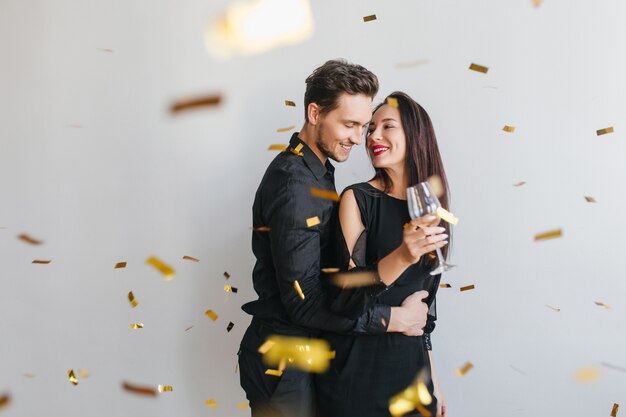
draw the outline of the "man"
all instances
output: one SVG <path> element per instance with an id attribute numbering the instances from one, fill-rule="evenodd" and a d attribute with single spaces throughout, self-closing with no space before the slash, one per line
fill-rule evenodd
<path id="1" fill-rule="evenodd" d="M 257 259 L 253 273 L 254 288 L 260 299 L 243 305 L 243 310 L 252 315 L 253 319 L 243 338 L 239 352 L 240 377 L 254 416 L 308 417 L 314 415 L 314 394 L 311 374 L 287 368 L 281 377 L 265 374 L 266 368 L 258 349 L 270 335 L 276 334 L 303 337 L 316 337 L 320 331 L 368 333 L 401 332 L 410 335 L 421 335 L 426 322 L 427 306 L 421 301 L 428 295 L 423 290 L 407 298 L 401 307 L 375 305 L 369 308 L 355 320 L 332 314 L 327 308 L 320 278 L 322 268 L 333 267 L 333 228 L 337 213 L 336 202 L 312 196 L 311 188 L 335 191 L 334 168 L 327 158 L 342 162 L 347 159 L 353 146 L 361 143 L 364 131 L 371 118 L 373 98 L 378 90 L 378 81 L 375 75 L 361 66 L 348 63 L 342 60 L 331 60 L 315 70 L 306 80 L 305 104 L 305 122 L 301 132 L 294 134 L 286 151 L 278 155 L 269 166 L 256 193 L 253 209 L 253 226 L 252 248 Z M 372 268 L 380 277 L 381 283 L 365 290 L 366 296 L 372 299 L 405 270 L 391 254 Z M 412 241 L 403 241 L 403 260 L 411 259 Z M 296 280 L 303 294 L 294 289 Z"/>

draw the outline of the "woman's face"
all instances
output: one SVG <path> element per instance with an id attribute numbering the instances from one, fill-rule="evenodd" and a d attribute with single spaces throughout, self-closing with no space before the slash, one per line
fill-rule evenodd
<path id="1" fill-rule="evenodd" d="M 372 121 L 368 129 L 367 144 L 368 152 L 375 168 L 400 168 L 404 167 L 406 155 L 406 137 L 402 125 L 398 108 L 385 104 L 378 109 L 373 116 Z"/>

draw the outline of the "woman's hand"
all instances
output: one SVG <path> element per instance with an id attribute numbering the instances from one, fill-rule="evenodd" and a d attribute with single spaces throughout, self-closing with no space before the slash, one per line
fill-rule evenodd
<path id="1" fill-rule="evenodd" d="M 398 248 L 400 256 L 407 262 L 411 264 L 417 263 L 424 254 L 431 252 L 448 244 L 448 241 L 444 240 L 449 236 L 444 233 L 446 228 L 427 226 L 437 219 L 436 216 L 428 215 L 423 217 L 414 219 L 405 226 L 403 236 L 402 245 Z"/>
<path id="2" fill-rule="evenodd" d="M 437 417 L 448 417 L 447 402 L 440 390 L 436 389 L 435 392 L 435 396 L 437 399 L 437 408 L 436 413 Z"/>

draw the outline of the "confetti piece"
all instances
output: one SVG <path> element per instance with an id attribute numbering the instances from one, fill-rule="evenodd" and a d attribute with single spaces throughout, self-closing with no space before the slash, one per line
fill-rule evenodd
<path id="1" fill-rule="evenodd" d="M 431 414 L 424 406 L 430 405 L 433 400 L 431 395 L 424 381 L 420 378 L 400 393 L 392 397 L 389 404 L 389 412 L 394 417 L 400 417 L 416 409 L 417 409 L 423 417 L 431 416 Z"/>
<path id="2" fill-rule="evenodd" d="M 254 231 L 261 232 L 269 232 L 271 229 L 269 227 L 265 226 L 259 226 L 261 227 L 253 228 Z"/>
<path id="3" fill-rule="evenodd" d="M 437 259 L 437 255 L 434 253 L 432 252 L 430 252 L 426 255 L 432 260 Z"/>
<path id="4" fill-rule="evenodd" d="M 119 262 L 115 265 L 114 269 L 125 268 L 126 268 L 127 264 L 127 262 Z"/>
<path id="5" fill-rule="evenodd" d="M 143 323 L 132 323 L 134 324 L 130 324 L 130 328 L 133 329 L 141 329 L 145 326 L 144 325 Z"/>
<path id="6" fill-rule="evenodd" d="M 288 100 L 285 100 L 285 105 L 287 106 L 296 107 L 296 103 L 292 101 Z"/>
<path id="7" fill-rule="evenodd" d="M 308 218 L 306 219 L 307 227 L 312 227 L 317 225 L 321 223 L 319 217 L 317 216 L 313 216 L 315 217 Z"/>
<path id="8" fill-rule="evenodd" d="M 91 375 L 90 374 L 87 370 L 83 369 L 79 369 L 78 372 L 79 376 L 82 378 L 87 378 Z"/>
<path id="9" fill-rule="evenodd" d="M 296 126 L 294 125 L 291 126 L 277 129 L 277 131 L 278 133 L 287 132 L 292 130 L 296 128 Z"/>
<path id="10" fill-rule="evenodd" d="M 626 368 L 622 367 L 621 367 L 603 362 L 601 362 L 601 365 L 611 369 L 619 371 L 624 372 L 626 373 Z"/>
<path id="11" fill-rule="evenodd" d="M 238 408 L 241 409 L 246 409 L 250 408 L 249 404 L 246 402 L 240 402 L 242 403 L 238 403 Z"/>
<path id="12" fill-rule="evenodd" d="M 560 308 L 551 306 L 547 304 L 545 306 L 548 308 L 554 310 L 552 311 L 560 312 L 561 310 Z"/>
<path id="13" fill-rule="evenodd" d="M 447 222 L 455 226 L 458 222 L 458 218 L 456 217 L 451 213 L 442 207 L 439 207 L 436 212 L 438 216 Z"/>
<path id="14" fill-rule="evenodd" d="M 230 332 L 234 326 L 234 323 L 233 322 L 229 322 L 229 324 L 227 326 L 227 332 Z"/>
<path id="15" fill-rule="evenodd" d="M 108 48 L 99 48 L 100 51 L 104 52 L 113 53 L 114 51 L 112 49 Z"/>
<path id="16" fill-rule="evenodd" d="M 533 6 L 536 8 L 540 7 L 543 2 L 543 0 L 532 0 Z"/>
<path id="17" fill-rule="evenodd" d="M 524 372 L 517 368 L 512 365 L 510 365 L 511 368 L 517 372 L 523 375 L 527 375 Z"/>
<path id="18" fill-rule="evenodd" d="M 157 391 L 153 387 L 147 386 L 141 386 L 133 384 L 127 382 L 123 382 L 122 385 L 123 389 L 131 393 L 139 395 L 152 396 L 157 396 Z"/>
<path id="19" fill-rule="evenodd" d="M 268 340 L 262 344 L 258 349 L 258 352 L 262 354 L 266 354 L 271 348 L 275 346 L 275 342 L 271 340 Z"/>
<path id="20" fill-rule="evenodd" d="M 487 74 L 486 73 L 488 72 L 489 68 L 487 67 L 472 63 L 469 68 L 471 70 L 483 73 Z"/>
<path id="21" fill-rule="evenodd" d="M 184 257 L 183 255 L 183 260 L 189 260 L 195 262 L 199 262 L 199 259 L 186 255 Z"/>
<path id="22" fill-rule="evenodd" d="M 267 369 L 265 372 L 266 375 L 276 376 L 278 377 L 282 376 L 283 372 L 283 371 L 271 369 Z"/>
<path id="23" fill-rule="evenodd" d="M 331 267 L 329 268 L 323 268 L 322 267 L 321 272 L 329 274 L 336 273 L 340 271 L 340 269 L 338 268 Z"/>
<path id="24" fill-rule="evenodd" d="M 469 285 L 467 286 L 461 287 L 460 290 L 461 292 L 470 290 L 475 289 L 475 285 Z"/>
<path id="25" fill-rule="evenodd" d="M 192 326 L 194 325 L 187 327 L 184 331 L 186 332 L 195 326 Z"/>
<path id="26" fill-rule="evenodd" d="M 332 356 L 328 342 L 324 340 L 318 339 L 300 338 L 276 335 L 272 335 L 267 339 L 275 344 L 273 347 L 263 355 L 264 363 L 271 368 L 277 367 L 280 372 L 286 367 L 292 367 L 311 372 L 315 372 L 319 373 L 324 372 L 328 369 L 330 359 Z"/>
<path id="27" fill-rule="evenodd" d="M 333 275 L 332 282 L 335 286 L 343 288 L 352 288 L 375 285 L 381 282 L 379 276 L 376 272 L 370 271 L 364 271 L 362 272 L 354 272 L 340 273 Z"/>
<path id="28" fill-rule="evenodd" d="M 37 259 L 32 261 L 32 264 L 48 264 L 52 261 L 50 260 L 37 260 Z"/>
<path id="29" fill-rule="evenodd" d="M 596 203 L 596 201 L 593 197 L 587 196 L 584 197 L 587 202 L 592 203 Z"/>
<path id="30" fill-rule="evenodd" d="M 386 103 L 392 107 L 397 108 L 399 108 L 399 104 L 397 99 L 392 97 L 387 97 Z"/>
<path id="31" fill-rule="evenodd" d="M 295 149 L 293 148 L 289 148 L 291 153 L 292 153 L 295 155 L 303 157 L 304 155 L 301 151 L 303 147 L 303 144 L 301 143 L 297 145 Z"/>
<path id="32" fill-rule="evenodd" d="M 589 367 L 582 369 L 576 373 L 576 378 L 579 382 L 586 383 L 593 382 L 597 381 L 600 377 L 601 373 L 600 369 L 593 367 Z"/>
<path id="33" fill-rule="evenodd" d="M 337 193 L 336 191 L 330 190 L 326 190 L 314 187 L 313 186 L 310 190 L 311 195 L 318 198 L 325 199 L 333 201 L 338 202 L 340 201 L 340 197 Z"/>
<path id="34" fill-rule="evenodd" d="M 385 319 L 383 318 L 381 318 L 381 323 L 386 329 L 387 327 L 387 323 Z"/>
<path id="35" fill-rule="evenodd" d="M 1 409 L 8 406 L 10 404 L 11 400 L 11 396 L 8 394 L 2 394 L 4 395 L 0 395 L 0 409 Z"/>
<path id="36" fill-rule="evenodd" d="M 26 378 L 34 378 L 35 376 L 34 374 L 30 373 L 25 373 L 21 375 L 24 376 Z"/>
<path id="37" fill-rule="evenodd" d="M 430 61 L 426 59 L 420 59 L 422 60 L 418 60 L 409 62 L 404 62 L 396 64 L 396 68 L 399 69 L 415 67 L 421 65 L 426 64 Z"/>
<path id="38" fill-rule="evenodd" d="M 19 239 L 29 244 L 34 245 L 40 245 L 44 242 L 33 238 L 26 234 L 22 234 L 18 236 Z"/>
<path id="39" fill-rule="evenodd" d="M 134 308 L 138 305 L 138 302 L 136 300 L 132 291 L 131 290 L 128 294 L 128 299 L 133 309 Z"/>
<path id="40" fill-rule="evenodd" d="M 377 19 L 376 15 L 371 15 L 367 16 L 364 16 L 363 19 L 364 22 L 368 22 L 373 21 Z"/>
<path id="41" fill-rule="evenodd" d="M 158 390 L 160 393 L 165 392 L 171 392 L 173 391 L 173 387 L 171 386 L 158 385 Z"/>
<path id="42" fill-rule="evenodd" d="M 474 365 L 470 362 L 467 362 L 462 368 L 455 371 L 457 375 L 462 376 L 463 376 L 472 369 Z"/>
<path id="43" fill-rule="evenodd" d="M 294 288 L 298 294 L 301 299 L 304 300 L 305 298 L 305 296 L 297 280 L 295 280 L 294 283 Z"/>
<path id="44" fill-rule="evenodd" d="M 514 133 L 515 129 L 515 127 L 511 126 L 505 125 L 502 130 L 508 133 Z"/>
<path id="45" fill-rule="evenodd" d="M 610 416 L 613 417 L 617 417 L 617 414 L 619 409 L 619 405 L 618 403 L 614 403 Z"/>
<path id="46" fill-rule="evenodd" d="M 153 256 L 152 256 L 146 260 L 146 263 L 152 266 L 160 272 L 161 272 L 166 280 L 171 280 L 175 274 L 175 270 L 168 265 L 163 262 L 159 259 Z"/>
<path id="47" fill-rule="evenodd" d="M 435 195 L 439 198 L 443 196 L 445 190 L 444 189 L 443 183 L 440 176 L 436 175 L 433 175 L 427 179 L 427 183 L 430 185 L 431 189 Z"/>
<path id="48" fill-rule="evenodd" d="M 207 310 L 205 313 L 206 316 L 209 317 L 212 321 L 216 321 L 218 317 L 218 315 L 212 310 Z"/>
<path id="49" fill-rule="evenodd" d="M 213 408 L 218 406 L 218 404 L 215 400 L 211 399 L 209 399 L 205 401 L 205 404 L 208 406 L 213 407 Z"/>
<path id="50" fill-rule="evenodd" d="M 267 150 L 270 151 L 284 151 L 287 149 L 287 145 L 279 144 L 270 144 Z"/>
<path id="51" fill-rule="evenodd" d="M 562 235 L 562 229 L 557 229 L 559 230 L 555 230 L 535 235 L 534 239 L 535 241 L 544 240 L 561 237 Z"/>
<path id="52" fill-rule="evenodd" d="M 224 272 L 223 275 L 226 279 L 228 279 L 232 276 L 227 272 Z"/>
<path id="53" fill-rule="evenodd" d="M 513 186 L 518 187 L 525 185 L 527 183 L 524 181 L 520 181 L 520 182 L 513 184 Z"/>
<path id="54" fill-rule="evenodd" d="M 612 308 L 607 304 L 600 302 L 596 301 L 595 304 L 599 306 L 603 307 L 607 309 L 608 309 Z"/>
<path id="55" fill-rule="evenodd" d="M 443 283 L 445 284 L 440 284 L 439 287 L 442 288 L 451 288 L 451 285 L 448 283 Z"/>
<path id="56" fill-rule="evenodd" d="M 174 114 L 187 110 L 200 108 L 205 107 L 213 107 L 221 104 L 222 100 L 221 95 L 211 95 L 213 96 L 208 96 L 189 99 L 178 101 L 173 104 L 170 108 L 170 112 Z"/>
<path id="57" fill-rule="evenodd" d="M 230 286 L 232 285 L 225 285 L 224 287 L 224 291 L 227 292 L 237 293 L 238 291 L 239 290 L 235 287 Z"/>
<path id="58" fill-rule="evenodd" d="M 614 133 L 614 129 L 613 127 L 610 127 L 602 129 L 596 131 L 598 137 L 605 134 Z"/>
<path id="59" fill-rule="evenodd" d="M 74 386 L 78 385 L 78 381 L 76 377 L 75 376 L 73 369 L 70 369 L 66 372 L 68 372 L 69 380 Z"/>

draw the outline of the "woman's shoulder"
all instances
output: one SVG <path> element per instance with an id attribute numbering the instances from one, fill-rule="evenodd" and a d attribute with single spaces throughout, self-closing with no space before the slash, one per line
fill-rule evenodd
<path id="1" fill-rule="evenodd" d="M 370 193 L 377 190 L 376 189 L 370 182 L 359 182 L 361 183 L 357 183 L 347 186 L 344 190 L 342 194 L 346 193 L 347 191 L 352 190 L 358 192 L 366 192 Z"/>

